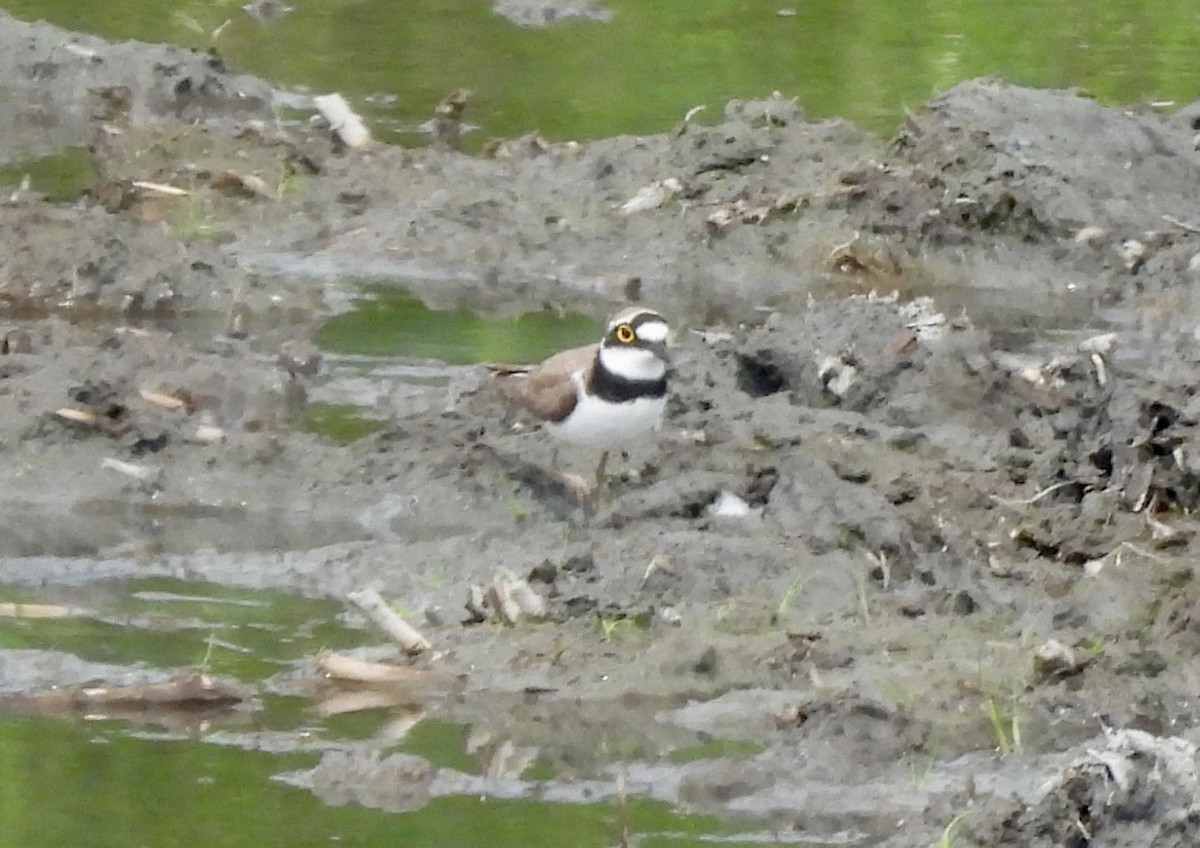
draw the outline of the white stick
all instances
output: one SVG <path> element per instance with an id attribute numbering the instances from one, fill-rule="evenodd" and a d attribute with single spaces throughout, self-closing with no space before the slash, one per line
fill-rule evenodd
<path id="1" fill-rule="evenodd" d="M 366 588 L 348 593 L 347 598 L 366 613 L 374 622 L 409 654 L 416 654 L 430 649 L 432 645 L 427 639 L 408 623 L 386 603 L 375 589 Z"/>
<path id="2" fill-rule="evenodd" d="M 371 143 L 371 135 L 363 120 L 352 110 L 346 100 L 337 93 L 313 97 L 313 102 L 316 109 L 328 122 L 334 133 L 351 149 L 360 149 Z"/>

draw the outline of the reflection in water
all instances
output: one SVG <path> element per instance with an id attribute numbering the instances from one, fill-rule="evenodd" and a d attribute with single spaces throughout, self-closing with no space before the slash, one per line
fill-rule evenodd
<path id="1" fill-rule="evenodd" d="M 31 586 L 0 585 L 0 602 L 54 604 L 68 608 L 72 614 L 54 619 L 0 618 L 0 648 L 36 652 L 4 662 L 0 691 L 8 693 L 41 689 L 49 685 L 72 685 L 104 680 L 111 683 L 115 665 L 164 670 L 199 667 L 212 674 L 250 680 L 272 674 L 322 650 L 333 650 L 361 644 L 363 634 L 339 621 L 340 604 L 335 601 L 161 578 L 86 583 L 83 587 L 59 581 L 45 587 L 33 576 Z M 52 662 L 35 653 L 56 650 L 71 661 Z M 26 561 L 34 575 L 44 573 L 37 562 Z"/>
<path id="2" fill-rule="evenodd" d="M 527 362 L 536 361 L 555 351 L 596 341 L 601 334 L 602 324 L 586 316 L 545 311 L 510 317 L 488 317 L 466 309 L 433 310 L 395 285 L 376 284 L 364 286 L 353 310 L 332 317 L 319 328 L 315 340 L 323 350 L 335 353 L 374 357 L 400 357 L 411 360 L 432 360 L 453 365 L 463 365 L 489 361 Z"/>
<path id="3" fill-rule="evenodd" d="M 364 635 L 337 622 L 337 602 L 164 579 L 39 588 L 0 587 L 0 602 L 60 604 L 73 614 L 59 619 L 0 618 L 0 845 L 56 846 L 184 845 L 194 847 L 345 844 L 433 848 L 454 845 L 567 847 L 629 844 L 782 844 L 778 838 L 707 816 L 681 814 L 672 810 L 674 780 L 661 780 L 680 767 L 659 763 L 665 750 L 697 745 L 696 733 L 653 720 L 661 704 L 538 702 L 524 693 L 480 702 L 431 696 L 421 707 L 372 706 L 370 700 L 313 702 L 312 665 L 297 675 L 295 663 L 325 650 L 360 644 Z M 225 677 L 236 690 L 256 689 L 257 701 L 223 713 L 150 710 L 86 716 L 68 703 L 57 718 L 31 714 L 33 700 L 6 700 L 5 695 L 53 692 L 51 686 L 139 686 L 175 679 L 171 668 L 202 668 L 208 675 Z M 470 725 L 425 718 L 445 709 L 473 710 L 480 718 Z M 625 782 L 626 767 L 640 761 L 640 776 Z"/>
<path id="4" fill-rule="evenodd" d="M 522 797 L 503 799 L 479 791 L 487 780 L 432 767 L 418 756 L 355 749 L 329 752 L 318 759 L 319 744 L 301 742 L 265 744 L 263 734 L 198 734 L 193 739 L 135 736 L 116 722 L 88 723 L 17 716 L 0 716 L 0 816 L 5 843 L 24 848 L 57 848 L 64 845 L 122 848 L 137 845 L 237 848 L 241 846 L 338 844 L 416 848 L 483 845 L 492 848 L 603 848 L 628 839 L 691 848 L 711 844 L 714 838 L 727 846 L 784 844 L 758 834 L 737 840 L 745 830 L 709 816 L 677 814 L 661 801 L 615 799 L 615 781 L 606 781 L 608 800 L 589 803 L 558 803 L 533 797 L 544 792 L 532 784 Z M 586 787 L 574 786 L 577 801 Z"/>

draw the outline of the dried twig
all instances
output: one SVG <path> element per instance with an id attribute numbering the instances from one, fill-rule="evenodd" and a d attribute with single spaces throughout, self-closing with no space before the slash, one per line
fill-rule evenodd
<path id="1" fill-rule="evenodd" d="M 410 668 L 389 663 L 380 663 L 336 653 L 325 653 L 318 660 L 318 669 L 328 677 L 344 682 L 368 684 L 419 682 L 427 680 L 431 674 L 426 670 Z"/>
<path id="2" fill-rule="evenodd" d="M 159 477 L 160 469 L 140 464 L 130 462 L 111 457 L 106 457 L 101 460 L 101 468 L 114 471 L 141 482 L 151 482 Z"/>
<path id="3" fill-rule="evenodd" d="M 314 705 L 315 712 L 324 717 L 329 717 L 343 714 L 383 708 L 389 709 L 402 706 L 411 701 L 413 696 L 399 688 L 356 688 L 350 689 L 336 688 L 322 694 L 320 698 Z"/>
<path id="4" fill-rule="evenodd" d="M 98 416 L 89 411 L 71 407 L 63 407 L 55 410 L 54 415 L 62 420 L 87 426 L 97 426 L 98 422 Z"/>
<path id="5" fill-rule="evenodd" d="M 191 193 L 186 189 L 167 184 L 140 180 L 134 180 L 130 184 L 137 189 L 165 196 L 176 197 L 188 196 Z"/>
<path id="6" fill-rule="evenodd" d="M 366 147 L 371 141 L 371 135 L 361 117 L 354 112 L 341 94 L 333 93 L 312 98 L 314 105 L 320 114 L 326 119 L 335 135 L 350 149 L 360 149 Z"/>
<path id="7" fill-rule="evenodd" d="M 1196 234 L 1200 234 L 1200 226 L 1186 222 L 1169 214 L 1164 214 L 1160 217 L 1165 221 L 1188 232 Z"/>
<path id="8" fill-rule="evenodd" d="M 255 175 L 226 170 L 215 173 L 210 180 L 210 185 L 215 189 L 230 191 L 249 197 L 260 197 L 275 201 L 282 199 L 278 191 L 272 187 L 262 178 Z"/>
<path id="9" fill-rule="evenodd" d="M 546 600 L 524 580 L 507 569 L 499 569 L 486 590 L 476 585 L 470 587 L 466 608 L 476 623 L 494 618 L 506 624 L 515 624 L 523 618 L 538 620 L 547 618 Z"/>
<path id="10" fill-rule="evenodd" d="M 47 712 L 83 712 L 94 713 L 103 710 L 121 711 L 155 709 L 177 709 L 186 710 L 228 708 L 249 700 L 251 693 L 241 684 L 219 680 L 197 672 L 165 682 L 112 687 L 76 686 L 0 700 L 0 704 L 28 711 Z"/>
<path id="11" fill-rule="evenodd" d="M 193 441 L 205 444 L 211 444 L 224 441 L 226 437 L 226 432 L 220 427 L 214 425 L 202 424 L 197 427 L 193 437 Z"/>
<path id="12" fill-rule="evenodd" d="M 1029 498 L 1023 500 L 1002 498 L 996 495 L 989 495 L 989 499 L 1002 505 L 1013 507 L 1025 506 L 1033 504 L 1056 491 L 1071 485 L 1075 485 L 1078 481 L 1070 480 L 1065 480 L 1042 489 Z"/>
<path id="13" fill-rule="evenodd" d="M 110 436 L 120 436 L 128 430 L 128 426 L 116 419 L 100 415 L 90 410 L 73 407 L 61 407 L 53 412 L 54 416 L 60 420 L 69 423 L 98 430 Z"/>
<path id="14" fill-rule="evenodd" d="M 423 635 L 408 623 L 386 603 L 376 590 L 367 588 L 348 593 L 347 598 L 364 612 L 408 654 L 417 654 L 430 649 L 433 645 Z"/>
<path id="15" fill-rule="evenodd" d="M 24 603 L 0 602 L 0 617 L 26 619 L 62 619 L 76 617 L 82 617 L 90 615 L 88 611 L 81 608 L 50 604 Z"/>
<path id="16" fill-rule="evenodd" d="M 171 411 L 176 411 L 185 408 L 185 401 L 178 397 L 144 387 L 139 390 L 140 397 L 144 400 L 163 409 Z"/>

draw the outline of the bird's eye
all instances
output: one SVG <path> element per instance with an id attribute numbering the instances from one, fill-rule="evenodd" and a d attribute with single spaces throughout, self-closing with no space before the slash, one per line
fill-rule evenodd
<path id="1" fill-rule="evenodd" d="M 627 323 L 619 324 L 615 329 L 615 336 L 618 341 L 624 344 L 629 344 L 634 342 L 636 338 L 636 334 L 632 326 Z"/>

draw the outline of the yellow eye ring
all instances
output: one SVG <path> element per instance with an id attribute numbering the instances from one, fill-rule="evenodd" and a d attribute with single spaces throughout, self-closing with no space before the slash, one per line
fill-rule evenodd
<path id="1" fill-rule="evenodd" d="M 636 338 L 636 334 L 631 325 L 627 323 L 619 324 L 615 329 L 615 336 L 618 341 L 624 344 L 630 344 L 634 342 Z"/>

